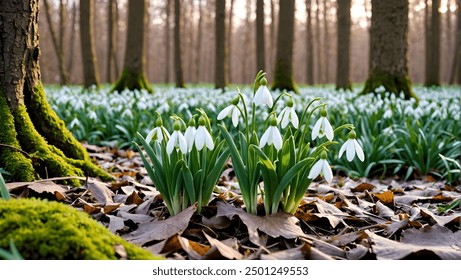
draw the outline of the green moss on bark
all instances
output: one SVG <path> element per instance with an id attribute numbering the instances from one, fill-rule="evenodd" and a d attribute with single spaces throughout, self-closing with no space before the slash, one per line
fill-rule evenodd
<path id="1" fill-rule="evenodd" d="M 21 148 L 16 136 L 16 131 L 14 125 L 14 119 L 6 102 L 4 95 L 0 91 L 0 144 L 1 144 L 6 146 L 0 146 L 0 166 L 2 167 L 11 174 L 11 179 L 15 181 L 31 181 L 35 179 L 35 171 L 30 160 L 24 154 L 20 152 Z"/>
<path id="2" fill-rule="evenodd" d="M 139 90 L 143 89 L 149 91 L 147 92 L 153 93 L 153 90 L 150 85 L 146 79 L 144 74 L 139 72 L 131 71 L 126 68 L 124 68 L 121 76 L 114 86 L 111 90 L 112 92 L 116 91 L 120 92 L 124 90 L 124 89 L 135 90 L 135 89 Z"/>
<path id="3" fill-rule="evenodd" d="M 418 101 L 419 99 L 415 94 L 412 89 L 412 84 L 410 80 L 407 76 L 396 76 L 384 73 L 373 73 L 368 79 L 365 84 L 365 86 L 361 94 L 365 94 L 372 93 L 377 94 L 376 89 L 382 86 L 386 89 L 387 92 L 393 93 L 399 96 L 400 92 L 404 94 L 404 98 L 407 99 L 413 98 Z"/>
<path id="4" fill-rule="evenodd" d="M 43 259 L 47 260 L 56 259 L 96 260 L 121 258 L 115 251 L 115 246 L 123 246 L 127 254 L 128 259 L 160 259 L 160 258 L 141 248 L 129 243 L 120 237 L 113 234 L 86 214 L 61 203 L 44 201 L 32 199 L 15 199 L 7 201 L 0 200 L 0 248 L 8 249 L 10 238 L 14 243 L 20 253 L 25 259 Z"/>
<path id="5" fill-rule="evenodd" d="M 275 74 L 272 86 L 272 90 L 277 90 L 275 89 L 291 91 L 295 93 L 298 93 L 298 89 L 295 83 L 292 75 L 290 71 L 288 71 L 284 70 L 289 68 L 288 67 L 283 61 L 278 61 L 275 69 Z"/>

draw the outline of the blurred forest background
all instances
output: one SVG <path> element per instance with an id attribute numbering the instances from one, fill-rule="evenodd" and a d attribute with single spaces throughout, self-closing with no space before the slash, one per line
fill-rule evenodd
<path id="1" fill-rule="evenodd" d="M 216 0 L 154 0 L 147 1 L 146 56 L 146 68 L 147 80 L 152 83 L 175 83 L 174 50 L 175 2 L 180 3 L 179 15 L 181 22 L 180 38 L 182 66 L 185 83 L 213 83 L 215 75 L 215 10 Z M 263 3 L 265 47 L 265 70 L 270 81 L 273 77 L 278 23 L 279 0 L 226 0 L 225 5 L 225 42 L 228 55 L 228 82 L 237 84 L 250 83 L 257 71 L 256 16 L 258 1 Z M 40 4 L 40 33 L 42 81 L 46 83 L 67 84 L 83 84 L 83 70 L 80 34 L 81 0 L 42 0 Z M 440 47 L 440 83 L 447 84 L 454 80 L 456 43 L 457 17 L 459 0 L 409 0 L 409 57 L 410 77 L 413 83 L 425 83 L 426 56 L 432 40 L 437 40 Z M 296 0 L 293 72 L 295 82 L 303 84 L 308 83 L 307 71 L 308 38 L 312 38 L 312 54 L 313 84 L 334 83 L 336 78 L 337 50 L 337 0 Z M 97 71 L 101 83 L 114 83 L 119 76 L 123 65 L 128 18 L 128 0 L 96 0 L 88 1 L 93 8 L 93 33 Z M 369 61 L 369 32 L 371 16 L 371 0 L 351 0 L 350 75 L 352 82 L 364 83 L 368 75 Z M 432 30 L 439 30 L 435 36 L 425 36 Z M 432 10 L 433 3 L 439 6 L 435 14 Z M 60 74 L 63 70 L 67 76 L 67 82 Z M 307 36 L 309 23 L 312 34 Z M 61 69 L 58 55 L 62 56 Z M 436 15 L 438 20 L 430 21 Z"/>

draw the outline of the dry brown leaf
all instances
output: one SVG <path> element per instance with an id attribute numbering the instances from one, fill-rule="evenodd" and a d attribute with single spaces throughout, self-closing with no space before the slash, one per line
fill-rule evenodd
<path id="1" fill-rule="evenodd" d="M 392 205 L 394 202 L 394 193 L 391 191 L 387 191 L 380 193 L 372 195 L 384 204 Z"/>
<path id="2" fill-rule="evenodd" d="M 324 201 L 320 199 L 317 199 L 316 203 L 316 207 L 320 214 L 313 214 L 320 218 L 325 218 L 329 220 L 330 225 L 334 228 L 343 221 L 342 218 L 344 216 L 349 216 L 333 205 Z"/>
<path id="3" fill-rule="evenodd" d="M 125 202 L 125 203 L 129 205 L 130 204 L 134 204 L 139 205 L 143 203 L 144 202 L 142 198 L 139 195 L 137 191 L 133 191 L 127 198 Z"/>
<path id="4" fill-rule="evenodd" d="M 55 192 L 59 192 L 63 193 L 67 191 L 68 189 L 55 183 L 51 181 L 47 181 L 43 182 L 34 182 L 29 185 L 28 188 L 38 193 L 49 193 L 54 194 Z"/>
<path id="5" fill-rule="evenodd" d="M 261 254 L 260 258 L 263 260 L 301 260 L 306 259 L 307 256 L 310 255 L 311 251 L 312 248 L 306 243 L 302 245 L 297 247 L 285 250 L 275 252 L 268 254 Z"/>
<path id="6" fill-rule="evenodd" d="M 138 245 L 142 245 L 155 240 L 163 240 L 168 238 L 184 230 L 188 227 L 190 219 L 195 212 L 196 208 L 195 206 L 192 206 L 169 218 L 165 220 L 148 222 L 139 225 L 138 229 L 124 236 L 124 238 L 133 243 Z"/>
<path id="7" fill-rule="evenodd" d="M 108 183 L 101 182 L 96 180 L 90 179 L 87 184 L 87 188 L 99 203 L 103 205 L 110 204 L 114 204 L 113 197 L 115 194 L 110 190 L 110 187 Z"/>
<path id="8" fill-rule="evenodd" d="M 146 223 L 150 222 L 155 219 L 154 218 L 148 215 L 142 214 L 134 214 L 123 211 L 119 211 L 117 214 L 117 215 L 125 220 L 130 220 L 136 223 Z"/>
<path id="9" fill-rule="evenodd" d="M 70 198 L 63 193 L 59 192 L 60 191 L 55 191 L 54 194 L 56 198 L 57 201 L 60 202 L 66 201 L 70 201 Z"/>
<path id="10" fill-rule="evenodd" d="M 350 189 L 353 192 L 359 192 L 370 191 L 374 189 L 375 187 L 374 185 L 366 182 L 363 182 L 359 184 L 355 187 Z"/>
<path id="11" fill-rule="evenodd" d="M 213 216 L 210 218 L 209 219 L 204 216 L 202 218 L 202 223 L 205 225 L 210 227 L 214 229 L 223 229 L 227 228 L 232 224 L 230 220 L 226 217 L 220 216 Z"/>
<path id="12" fill-rule="evenodd" d="M 218 209 L 217 216 L 227 216 L 230 220 L 233 216 L 237 215 L 248 228 L 249 239 L 253 244 L 263 246 L 258 231 L 259 230 L 272 237 L 276 238 L 281 236 L 285 238 L 290 239 L 306 236 L 298 225 L 296 225 L 298 219 L 291 215 L 280 212 L 270 216 L 258 216 L 247 213 L 242 209 L 234 207 L 227 203 L 220 201 L 217 202 Z"/>
<path id="13" fill-rule="evenodd" d="M 235 249 L 216 239 L 211 237 L 205 233 L 204 234 L 205 236 L 208 241 L 212 247 L 216 247 L 220 254 L 225 258 L 232 260 L 239 260 L 243 258 L 243 255 L 240 253 Z"/>
<path id="14" fill-rule="evenodd" d="M 189 258 L 189 259 L 198 260 L 202 259 L 204 255 L 205 255 L 210 251 L 211 247 L 208 245 L 204 245 L 191 240 L 189 240 L 178 235 L 178 239 L 180 243 L 183 250 L 188 254 Z"/>
<path id="15" fill-rule="evenodd" d="M 414 220 L 420 217 L 426 219 L 430 218 L 431 219 L 436 223 L 441 226 L 444 226 L 450 223 L 461 223 L 461 214 L 459 213 L 455 213 L 451 215 L 447 216 L 440 216 L 436 215 L 429 210 L 418 206 L 414 206 L 412 210 L 414 214 L 412 216 L 412 220 Z"/>
<path id="16" fill-rule="evenodd" d="M 106 214 L 108 214 L 116 210 L 120 207 L 120 204 L 118 203 L 115 203 L 111 204 L 106 204 L 103 208 L 103 212 Z"/>
<path id="17" fill-rule="evenodd" d="M 382 227 L 384 227 L 384 233 L 388 238 L 395 234 L 398 230 L 406 228 L 409 224 L 409 220 L 408 218 L 400 221 L 394 221 L 388 224 L 386 224 Z"/>
<path id="18" fill-rule="evenodd" d="M 111 215 L 107 215 L 108 218 L 109 216 L 109 224 L 108 229 L 113 233 L 124 228 L 125 227 L 124 220 L 125 219 L 115 216 Z"/>

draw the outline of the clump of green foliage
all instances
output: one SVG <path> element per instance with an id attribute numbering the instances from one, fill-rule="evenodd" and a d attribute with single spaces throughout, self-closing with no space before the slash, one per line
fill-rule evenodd
<path id="1" fill-rule="evenodd" d="M 8 200 L 0 200 L 0 249 L 8 249 L 12 241 L 24 259 L 76 259 L 80 260 L 103 259 L 121 259 L 116 250 L 116 246 L 123 246 L 129 259 L 160 259 L 146 250 L 129 243 L 120 237 L 113 234 L 86 214 L 61 203 L 32 199 L 12 199 Z"/>

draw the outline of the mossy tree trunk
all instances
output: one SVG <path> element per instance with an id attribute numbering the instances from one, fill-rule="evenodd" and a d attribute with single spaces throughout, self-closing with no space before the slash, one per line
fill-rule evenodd
<path id="1" fill-rule="evenodd" d="M 80 29 L 82 58 L 83 68 L 84 82 L 84 86 L 87 88 L 91 86 L 95 86 L 99 87 L 99 77 L 97 65 L 95 45 L 94 44 L 94 0 L 80 0 Z"/>
<path id="2" fill-rule="evenodd" d="M 128 3 L 128 24 L 126 46 L 125 50 L 124 67 L 120 77 L 112 89 L 112 91 L 121 91 L 125 89 L 134 90 L 139 90 L 143 89 L 153 93 L 153 91 L 145 75 L 146 63 L 146 38 L 147 16 L 146 0 L 130 0 Z"/>
<path id="3" fill-rule="evenodd" d="M 227 55 L 225 30 L 225 10 L 226 4 L 225 0 L 216 0 L 215 13 L 216 11 L 215 20 L 215 41 L 216 45 L 215 58 L 215 87 L 222 89 L 227 85 L 227 74 L 226 67 L 227 61 L 226 57 Z"/>
<path id="4" fill-rule="evenodd" d="M 376 93 L 376 89 L 382 86 L 388 91 L 398 95 L 403 92 L 405 99 L 413 98 L 417 98 L 413 92 L 408 69 L 408 20 L 409 4 L 408 0 L 388 0 L 384 1 L 378 0 L 372 0 L 372 15 L 370 31 L 370 73 L 363 90 L 361 94 Z"/>
<path id="5" fill-rule="evenodd" d="M 85 150 L 66 128 L 63 121 L 59 119 L 46 100 L 44 91 L 40 80 L 38 22 L 38 15 L 39 5 L 37 0 L 28 1 L 2 0 L 0 4 L 0 32 L 3 36 L 0 45 L 0 108 L 0 166 L 11 174 L 11 179 L 17 181 L 30 181 L 40 177 L 81 176 L 85 175 L 110 180 L 110 176 L 101 169 L 93 164 Z M 70 183 L 76 184 L 80 182 L 72 179 Z"/>
<path id="6" fill-rule="evenodd" d="M 112 83 L 115 75 L 118 75 L 118 68 L 116 51 L 117 25 L 117 11 L 118 9 L 116 0 L 108 0 L 108 38 L 107 42 L 108 44 L 107 63 L 106 78 L 107 82 Z"/>
<path id="7" fill-rule="evenodd" d="M 352 90 L 350 78 L 350 45 L 351 23 L 351 16 L 350 12 L 351 6 L 351 0 L 338 0 L 337 5 L 338 5 L 337 12 L 337 26 L 338 30 L 337 35 L 337 54 L 336 89 Z"/>
<path id="8" fill-rule="evenodd" d="M 272 86 L 272 89 L 277 89 L 298 92 L 298 91 L 293 78 L 293 71 L 292 58 L 293 54 L 294 32 L 295 8 L 295 0 L 285 0 L 279 2 L 279 20 L 277 42 L 277 49 L 274 79 Z"/>

